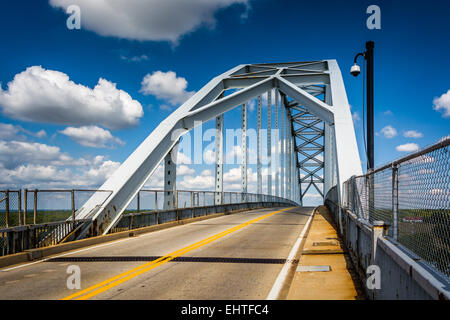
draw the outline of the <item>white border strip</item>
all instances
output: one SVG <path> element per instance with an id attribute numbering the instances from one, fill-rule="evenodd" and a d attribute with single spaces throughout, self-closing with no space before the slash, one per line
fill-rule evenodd
<path id="1" fill-rule="evenodd" d="M 294 262 L 296 256 L 302 242 L 305 238 L 305 235 L 308 230 L 316 211 L 319 207 L 318 205 L 313 211 L 299 236 L 291 250 L 285 263 L 277 278 L 274 283 L 273 287 L 266 298 L 266 300 L 278 300 L 285 283 L 291 266 Z"/>

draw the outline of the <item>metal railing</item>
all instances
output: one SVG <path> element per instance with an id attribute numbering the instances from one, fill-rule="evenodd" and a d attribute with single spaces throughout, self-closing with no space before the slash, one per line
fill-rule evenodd
<path id="1" fill-rule="evenodd" d="M 26 250 L 50 246 L 60 243 L 74 230 L 86 222 L 88 220 L 78 220 L 74 221 L 68 221 L 52 222 L 43 224 L 29 225 L 0 229 L 0 256 L 17 253 Z"/>
<path id="2" fill-rule="evenodd" d="M 221 207 L 221 210 L 233 210 L 236 208 L 250 208 L 257 204 L 271 203 L 279 205 L 298 205 L 293 201 L 276 196 L 260 194 L 235 192 L 221 192 L 222 205 L 215 205 L 215 197 L 218 192 L 208 191 L 200 191 L 178 190 L 173 195 L 175 199 L 173 208 L 163 209 L 162 207 L 164 191 L 158 190 L 141 190 L 117 223 L 111 230 L 112 233 L 160 224 L 180 220 L 204 216 L 217 211 L 212 208 Z M 146 197 L 147 204 L 143 206 L 144 198 Z M 132 206 L 137 209 L 133 210 Z"/>
<path id="3" fill-rule="evenodd" d="M 112 191 L 106 190 L 78 189 L 48 190 L 35 189 L 33 190 L 26 189 L 22 190 L 0 190 L 0 228 L 4 228 L 34 224 L 39 224 L 71 220 L 75 221 L 75 212 L 96 192 L 101 192 L 105 194 L 104 199 L 105 202 L 112 193 Z"/>
<path id="4" fill-rule="evenodd" d="M 364 221 L 371 223 L 381 220 L 390 225 L 388 233 L 389 238 L 402 245 L 447 276 L 450 276 L 450 138 L 446 138 L 432 146 L 393 162 L 363 176 L 353 177 L 344 183 L 343 198 L 343 206 Z"/>
<path id="5" fill-rule="evenodd" d="M 0 191 L 0 218 L 0 224 L 0 251 L 0 255 L 16 253 L 25 250 L 53 245 L 66 241 L 71 241 L 79 228 L 90 223 L 89 219 L 77 219 L 75 214 L 90 197 L 96 192 L 103 192 L 105 195 L 103 203 L 108 199 L 113 191 L 103 190 L 76 189 L 70 190 L 25 190 Z M 111 232 L 115 232 L 174 221 L 208 214 L 208 209 L 195 212 L 188 209 L 215 207 L 215 191 L 196 191 L 178 190 L 172 195 L 175 197 L 174 208 L 164 208 L 164 190 L 140 190 L 124 212 L 122 217 Z M 235 204 L 248 203 L 252 204 L 261 203 L 292 204 L 297 205 L 292 201 L 274 196 L 248 193 L 228 192 L 222 192 L 222 205 L 226 209 Z"/>
<path id="6" fill-rule="evenodd" d="M 0 190 L 0 227 L 7 227 L 13 225 L 22 225 L 24 221 L 21 214 L 22 212 L 22 194 L 21 190 Z"/>
<path id="7" fill-rule="evenodd" d="M 124 213 L 134 213 L 163 210 L 164 208 L 164 190 L 151 190 L 141 189 L 128 206 Z M 174 197 L 174 209 L 202 207 L 211 206 L 215 204 L 215 198 L 216 192 L 212 191 L 176 190 L 173 195 Z M 231 192 L 220 192 L 221 194 L 222 204 L 227 204 L 251 202 L 279 202 L 286 201 L 286 199 L 280 197 L 268 195 L 251 193 Z"/>

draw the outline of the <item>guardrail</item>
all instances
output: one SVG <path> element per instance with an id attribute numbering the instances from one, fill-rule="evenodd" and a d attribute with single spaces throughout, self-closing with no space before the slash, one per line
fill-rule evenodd
<path id="1" fill-rule="evenodd" d="M 180 190 L 175 198 L 180 199 L 180 194 L 184 193 L 187 199 L 191 199 L 188 206 L 184 201 L 184 206 L 166 210 L 155 209 L 147 211 L 141 211 L 124 214 L 119 221 L 111 230 L 112 233 L 164 223 L 198 217 L 221 212 L 266 207 L 284 206 L 291 205 L 293 206 L 298 205 L 293 201 L 274 196 L 248 193 L 226 192 L 222 193 L 223 204 L 219 205 L 214 205 L 214 198 L 217 192 L 199 191 L 186 191 Z M 207 202 L 206 199 L 210 194 L 210 198 Z M 154 191 L 142 190 L 152 192 Z"/>
<path id="2" fill-rule="evenodd" d="M 326 204 L 332 213 L 362 279 L 367 280 L 366 270 L 371 265 L 378 265 L 381 269 L 384 287 L 379 290 L 367 291 L 368 296 L 377 299 L 415 299 L 420 298 L 449 299 L 450 271 L 450 137 L 432 146 L 386 165 L 362 176 L 352 178 L 345 182 L 342 196 L 343 202 L 339 205 L 333 195 L 327 196 Z M 383 231 L 377 234 L 377 226 L 382 227 Z"/>
<path id="3" fill-rule="evenodd" d="M 384 166 L 366 175 L 352 178 L 344 184 L 344 207 L 354 213 L 360 218 L 370 222 L 381 220 L 390 225 L 388 236 L 393 240 L 403 245 L 449 277 L 450 274 L 450 137 L 434 145 Z"/>
<path id="4" fill-rule="evenodd" d="M 17 253 L 22 251 L 54 245 L 59 243 L 72 232 L 88 220 L 77 220 L 75 221 L 69 221 L 53 222 L 42 224 L 20 226 L 2 229 L 0 229 L 0 256 Z"/>
<path id="5" fill-rule="evenodd" d="M 20 225 L 14 227 L 10 226 L 0 230 L 0 255 L 11 254 L 31 249 L 54 245 L 63 242 L 69 242 L 76 238 L 76 233 L 90 224 L 92 220 L 86 219 L 75 219 L 76 210 L 96 191 L 105 192 L 105 202 L 111 194 L 112 191 L 79 189 L 69 190 L 30 190 L 24 189 L 24 210 L 19 210 L 12 215 L 10 205 L 5 206 L 3 212 L 7 222 Z M 164 210 L 163 202 L 164 190 L 141 190 L 130 204 L 122 217 L 111 232 L 127 230 L 216 213 L 259 207 L 297 205 L 293 201 L 274 196 L 250 193 L 228 192 L 221 192 L 222 205 L 214 205 L 216 192 L 179 190 L 175 194 L 175 208 Z M 2 201 L 10 200 L 13 193 L 18 195 L 16 199 L 21 199 L 21 190 L 15 191 L 6 190 L 7 198 Z M 37 221 L 45 223 L 33 223 Z M 18 208 L 21 206 L 16 202 Z"/>

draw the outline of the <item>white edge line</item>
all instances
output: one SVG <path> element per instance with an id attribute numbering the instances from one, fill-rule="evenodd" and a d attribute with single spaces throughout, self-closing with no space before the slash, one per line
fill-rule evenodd
<path id="1" fill-rule="evenodd" d="M 317 206 L 313 211 L 299 236 L 291 250 L 285 263 L 274 283 L 271 290 L 265 300 L 278 300 L 282 289 L 287 278 L 290 267 L 294 263 L 295 257 L 298 251 L 303 239 L 305 238 L 305 234 L 308 230 L 316 211 L 318 208 Z"/>

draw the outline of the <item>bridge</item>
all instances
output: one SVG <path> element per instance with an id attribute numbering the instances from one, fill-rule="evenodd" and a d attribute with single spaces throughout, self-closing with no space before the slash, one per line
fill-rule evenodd
<path id="1" fill-rule="evenodd" d="M 352 272 L 361 280 L 363 296 L 373 299 L 449 299 L 450 243 L 449 138 L 419 152 L 363 175 L 353 122 L 339 65 L 335 60 L 240 65 L 214 78 L 158 125 L 157 127 L 98 190 L 93 190 L 89 198 L 78 208 L 74 205 L 77 190 L 68 191 L 72 200 L 71 216 L 66 221 L 38 224 L 38 194 L 44 190 L 6 191 L 2 201 L 6 208 L 6 228 L 0 230 L 2 257 L 0 257 L 1 299 L 29 299 L 29 298 L 65 299 L 279 299 L 291 297 L 288 288 L 297 267 L 326 267 L 332 263 L 325 259 L 324 265 L 314 266 L 303 265 L 302 246 L 305 252 L 323 246 L 322 255 L 345 254 L 353 262 Z M 215 120 L 214 190 L 206 191 L 177 190 L 177 157 L 183 135 L 210 120 Z M 240 193 L 224 191 L 224 114 L 237 108 L 241 111 Z M 253 99 L 256 99 L 256 193 L 248 193 L 249 146 L 248 146 L 248 109 Z M 74 291 L 66 286 L 67 265 L 81 265 L 83 286 Z M 145 185 L 162 163 L 164 169 L 164 190 L 145 190 Z M 19 226 L 9 226 L 10 202 L 17 191 Z M 322 198 L 324 206 L 316 208 L 304 206 L 305 198 L 312 190 Z M 318 238 L 325 222 L 336 229 L 335 238 Z M 263 126 L 267 131 L 266 156 L 268 173 L 263 176 Z M 153 208 L 141 210 L 143 195 L 152 195 Z M 130 204 L 137 203 L 135 212 L 130 212 Z M 32 223 L 27 223 L 31 209 Z M 307 250 L 308 236 L 312 246 Z M 263 119 L 263 107 L 268 118 Z"/>

